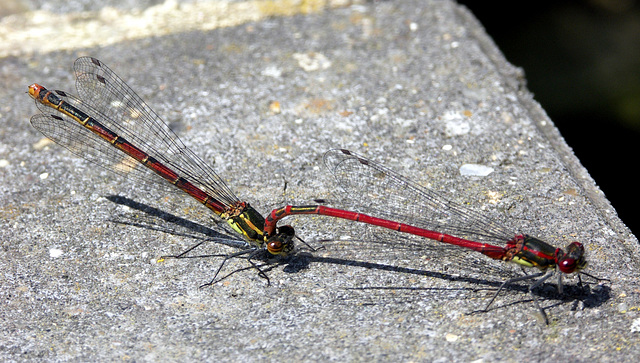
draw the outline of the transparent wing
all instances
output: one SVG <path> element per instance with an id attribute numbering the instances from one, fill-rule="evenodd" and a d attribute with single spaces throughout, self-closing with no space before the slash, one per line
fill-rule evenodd
<path id="1" fill-rule="evenodd" d="M 107 128 L 125 139 L 199 188 L 227 205 L 234 205 L 238 199 L 211 167 L 184 145 L 178 137 L 142 99 L 121 79 L 105 65 L 95 58 L 83 57 L 76 60 L 74 66 L 77 78 L 77 88 L 80 98 L 76 98 L 61 91 L 53 91 L 62 99 L 90 116 Z M 35 102 L 44 114 L 34 116 L 31 120 L 32 125 L 54 141 L 79 156 L 119 174 L 147 181 L 162 182 L 162 179 L 127 155 L 64 114 L 53 115 L 48 107 Z"/>
<path id="2" fill-rule="evenodd" d="M 74 120 L 62 114 L 58 115 L 46 114 L 45 113 L 36 115 L 31 118 L 31 124 L 44 135 L 58 144 L 66 148 L 74 154 L 100 166 L 104 167 L 121 175 L 128 176 L 139 164 L 137 161 L 111 146 L 98 136 L 80 125 Z M 147 175 L 144 180 L 152 180 L 151 175 Z M 146 174 L 152 174 L 150 171 Z"/>
<path id="3" fill-rule="evenodd" d="M 502 242 L 512 239 L 514 235 L 486 216 L 451 201 L 437 192 L 422 186 L 383 166 L 347 150 L 335 149 L 327 152 L 324 157 L 325 163 L 343 190 L 349 202 L 363 212 L 422 228 L 441 232 L 481 242 Z M 373 206 L 375 200 L 383 200 L 384 208 Z"/>

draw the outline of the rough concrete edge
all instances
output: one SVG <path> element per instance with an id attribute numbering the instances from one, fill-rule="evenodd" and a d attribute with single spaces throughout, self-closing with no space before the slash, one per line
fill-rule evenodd
<path id="1" fill-rule="evenodd" d="M 518 101 L 529 113 L 533 120 L 540 120 L 534 123 L 545 138 L 549 141 L 576 183 L 591 202 L 600 216 L 605 222 L 617 235 L 619 242 L 623 243 L 627 251 L 634 256 L 636 261 L 640 261 L 640 245 L 637 239 L 617 215 L 615 209 L 607 199 L 604 194 L 573 152 L 540 104 L 536 101 L 531 93 L 526 87 L 526 80 L 523 70 L 509 63 L 488 34 L 484 30 L 484 28 L 470 11 L 462 5 L 457 6 L 457 15 L 463 24 L 470 24 L 474 26 L 468 26 L 471 35 L 494 65 L 497 73 L 501 74 L 505 85 L 509 86 L 518 97 Z"/>

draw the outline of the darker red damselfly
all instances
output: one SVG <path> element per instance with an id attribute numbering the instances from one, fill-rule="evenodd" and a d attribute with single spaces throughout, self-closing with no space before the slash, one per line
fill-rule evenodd
<path id="1" fill-rule="evenodd" d="M 118 76 L 99 60 L 89 57 L 82 57 L 75 60 L 74 67 L 77 79 L 76 86 L 79 98 L 58 90 L 52 91 L 33 83 L 28 90 L 42 113 L 31 117 L 31 124 L 47 137 L 79 156 L 116 173 L 135 179 L 141 183 L 168 182 L 189 195 L 217 214 L 248 241 L 247 248 L 226 257 L 245 255 L 253 256 L 259 251 L 267 250 L 271 255 L 286 255 L 294 250 L 293 238 L 295 234 L 291 227 L 281 227 L 267 238 L 263 233 L 265 218 L 247 202 L 239 200 L 212 168 L 186 146 L 161 118 Z"/>

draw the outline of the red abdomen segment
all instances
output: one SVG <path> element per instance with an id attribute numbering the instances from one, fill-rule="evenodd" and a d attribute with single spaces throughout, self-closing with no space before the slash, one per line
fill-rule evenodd
<path id="1" fill-rule="evenodd" d="M 350 220 L 373 225 L 405 233 L 411 234 L 477 251 L 493 259 L 506 260 L 510 260 L 511 257 L 509 253 L 511 249 L 468 240 L 439 232 L 425 229 L 393 221 L 375 217 L 360 213 L 323 206 L 311 205 L 313 206 L 286 206 L 282 208 L 273 210 L 267 217 L 265 223 L 265 236 L 271 236 L 275 232 L 277 221 L 287 216 L 301 214 L 314 214 L 327 216 Z"/>
<path id="2" fill-rule="evenodd" d="M 36 83 L 29 86 L 29 95 L 44 105 L 55 109 L 68 116 L 115 147 L 153 171 L 158 175 L 170 183 L 182 190 L 217 214 L 220 214 L 226 211 L 225 205 L 209 195 L 185 179 L 180 176 L 171 169 L 150 156 L 145 152 L 132 144 L 82 111 L 66 102 L 56 95 L 57 92 L 60 96 L 67 97 L 65 93 L 61 91 L 50 91 Z M 64 120 L 57 115 L 51 115 L 51 117 L 61 122 Z"/>

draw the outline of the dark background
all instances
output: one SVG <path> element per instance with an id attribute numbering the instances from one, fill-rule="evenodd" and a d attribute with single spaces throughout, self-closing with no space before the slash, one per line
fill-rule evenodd
<path id="1" fill-rule="evenodd" d="M 589 1 L 540 1 L 506 2 L 457 1 L 470 9 L 483 25 L 511 63 L 525 70 L 528 87 L 554 122 L 569 145 L 611 202 L 625 224 L 637 235 L 640 231 L 640 226 L 635 209 L 640 202 L 636 168 L 639 164 L 637 150 L 640 143 L 640 11 L 636 0 L 593 0 Z"/>

